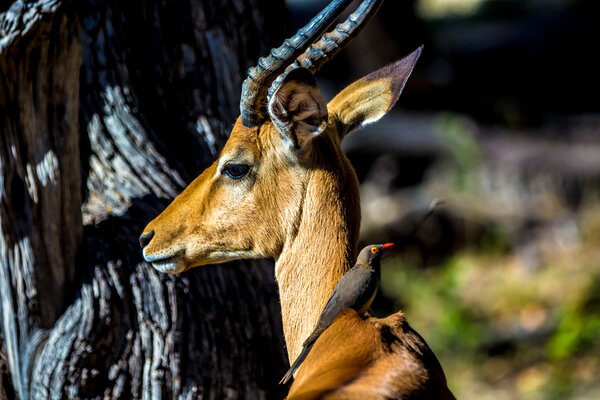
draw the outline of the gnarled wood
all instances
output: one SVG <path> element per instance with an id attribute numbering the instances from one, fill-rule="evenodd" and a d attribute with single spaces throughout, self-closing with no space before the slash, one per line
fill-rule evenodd
<path id="1" fill-rule="evenodd" d="M 256 0 L 149 2 L 100 1 L 87 4 L 44 0 L 16 3 L 0 16 L 0 275 L 1 324 L 11 380 L 0 379 L 0 396 L 14 392 L 21 398 L 144 398 L 157 397 L 262 398 L 283 396 L 276 382 L 286 367 L 274 278 L 268 265 L 246 263 L 233 268 L 208 268 L 176 277 L 158 274 L 142 260 L 137 239 L 145 221 L 153 217 L 214 156 L 235 116 L 242 73 L 265 47 L 260 46 L 272 33 L 263 29 L 281 18 L 282 2 L 260 2 Z"/>

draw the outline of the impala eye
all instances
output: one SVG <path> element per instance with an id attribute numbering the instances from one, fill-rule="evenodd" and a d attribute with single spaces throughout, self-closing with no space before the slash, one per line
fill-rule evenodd
<path id="1" fill-rule="evenodd" d="M 233 179 L 239 179 L 243 177 L 247 174 L 250 169 L 250 166 L 243 164 L 228 164 L 224 167 L 223 172 L 224 174 Z"/>

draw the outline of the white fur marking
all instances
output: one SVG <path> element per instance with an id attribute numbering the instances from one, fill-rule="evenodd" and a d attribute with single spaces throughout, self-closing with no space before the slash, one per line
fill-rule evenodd
<path id="1" fill-rule="evenodd" d="M 375 122 L 382 118 L 386 113 L 385 111 L 377 116 L 373 117 L 369 119 L 364 120 L 360 125 L 362 127 L 363 127 L 370 124 Z"/>

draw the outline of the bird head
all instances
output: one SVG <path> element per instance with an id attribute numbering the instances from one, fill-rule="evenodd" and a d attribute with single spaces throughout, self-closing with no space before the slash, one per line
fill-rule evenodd
<path id="1" fill-rule="evenodd" d="M 372 266 L 378 266 L 382 256 L 384 252 L 388 249 L 392 248 L 395 245 L 392 243 L 387 243 L 383 244 L 377 244 L 369 245 L 363 248 L 359 254 L 357 260 L 357 264 L 366 264 Z"/>

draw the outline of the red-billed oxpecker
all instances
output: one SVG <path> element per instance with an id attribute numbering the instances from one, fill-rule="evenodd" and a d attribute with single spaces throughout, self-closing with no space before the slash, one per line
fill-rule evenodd
<path id="1" fill-rule="evenodd" d="M 382 255 L 385 250 L 393 247 L 393 243 L 370 245 L 363 248 L 357 258 L 355 266 L 342 276 L 334 288 L 332 293 L 321 314 L 314 330 L 304 343 L 302 351 L 279 384 L 284 384 L 288 382 L 304 360 L 321 334 L 330 326 L 341 311 L 347 308 L 352 308 L 360 314 L 366 313 L 374 299 L 379 287 L 380 277 L 380 264 Z"/>

